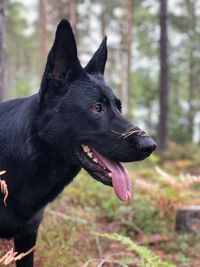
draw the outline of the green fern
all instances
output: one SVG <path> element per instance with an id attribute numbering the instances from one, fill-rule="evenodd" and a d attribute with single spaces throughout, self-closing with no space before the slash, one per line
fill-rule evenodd
<path id="1" fill-rule="evenodd" d="M 111 234 L 95 233 L 96 234 L 101 237 L 106 238 L 112 240 L 118 241 L 122 244 L 126 246 L 131 250 L 138 254 L 138 255 L 140 259 L 139 266 L 142 267 L 176 267 L 174 264 L 166 262 L 163 262 L 158 255 L 155 254 L 147 248 L 143 246 L 139 246 L 136 244 L 129 238 L 115 233 Z"/>

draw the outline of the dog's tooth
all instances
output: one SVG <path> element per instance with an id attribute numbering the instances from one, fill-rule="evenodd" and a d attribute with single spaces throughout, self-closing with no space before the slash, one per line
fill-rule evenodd
<path id="1" fill-rule="evenodd" d="M 93 157 L 92 153 L 89 153 L 88 151 L 87 155 L 91 158 Z"/>
<path id="2" fill-rule="evenodd" d="M 2 171 L 0 171 L 0 175 L 2 175 L 6 173 L 6 171 L 4 170 Z"/>
<path id="3" fill-rule="evenodd" d="M 91 159 L 96 163 L 98 163 L 98 160 L 95 158 Z"/>
<path id="4" fill-rule="evenodd" d="M 84 151 L 85 151 L 86 147 L 86 146 L 82 144 L 83 145 L 81 145 Z"/>
<path id="5" fill-rule="evenodd" d="M 89 147 L 87 146 L 85 147 L 86 153 L 87 153 L 91 151 Z"/>
<path id="6" fill-rule="evenodd" d="M 112 173 L 109 172 L 108 176 L 111 178 L 112 178 Z"/>
<path id="7" fill-rule="evenodd" d="M 90 148 L 86 145 L 82 145 L 82 147 L 84 151 L 84 152 L 89 153 L 90 152 Z"/>

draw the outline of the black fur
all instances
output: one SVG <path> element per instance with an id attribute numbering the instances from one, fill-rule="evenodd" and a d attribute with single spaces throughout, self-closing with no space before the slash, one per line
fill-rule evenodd
<path id="1" fill-rule="evenodd" d="M 150 137 L 132 135 L 126 138 L 120 138 L 117 133 L 123 133 L 132 130 L 134 126 L 128 123 L 122 116 L 120 112 L 120 102 L 106 84 L 103 77 L 107 56 L 106 37 L 86 67 L 82 68 L 78 60 L 75 40 L 68 21 L 62 20 L 58 26 L 54 43 L 48 57 L 46 68 L 43 76 L 39 93 L 27 98 L 13 100 L 0 104 L 0 170 L 6 170 L 6 174 L 1 177 L 7 183 L 9 194 L 6 207 L 3 202 L 3 194 L 0 194 L 0 238 L 14 238 L 16 252 L 27 252 L 36 242 L 37 231 L 40 224 L 45 206 L 57 196 L 73 179 L 78 173 L 83 165 L 79 158 L 81 144 L 87 144 L 111 160 L 124 162 L 145 159 L 155 148 L 155 143 Z M 33 267 L 33 253 L 16 263 L 18 267 Z M 97 104 L 101 105 L 102 111 L 96 112 L 92 109 Z M 95 177 L 95 171 L 90 174 Z"/>

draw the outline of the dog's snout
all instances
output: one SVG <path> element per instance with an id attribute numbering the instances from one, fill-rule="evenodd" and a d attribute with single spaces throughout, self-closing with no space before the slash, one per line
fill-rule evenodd
<path id="1" fill-rule="evenodd" d="M 155 141 L 151 138 L 147 137 L 148 138 L 144 138 L 142 142 L 141 140 L 140 147 L 143 153 L 144 152 L 151 153 L 156 149 L 156 145 Z"/>

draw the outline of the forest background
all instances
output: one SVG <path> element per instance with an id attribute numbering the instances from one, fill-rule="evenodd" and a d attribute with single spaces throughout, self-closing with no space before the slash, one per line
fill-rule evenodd
<path id="1" fill-rule="evenodd" d="M 64 192 L 64 198 L 56 201 L 48 210 L 45 219 L 49 233 L 41 226 L 39 249 L 37 263 L 39 267 L 44 261 L 49 266 L 140 266 L 147 266 L 144 257 L 134 251 L 125 250 L 123 255 L 116 251 L 121 250 L 122 240 L 113 246 L 113 242 L 103 240 L 97 235 L 84 236 L 86 232 L 104 232 L 111 234 L 115 232 L 128 236 L 137 243 L 147 245 L 165 260 L 169 260 L 178 266 L 200 266 L 198 252 L 199 220 L 193 234 L 177 234 L 175 222 L 177 211 L 187 205 L 198 205 L 200 188 L 200 35 L 200 0 L 103 0 L 99 1 L 83 0 L 40 0 L 36 1 L 14 0 L 0 0 L 0 99 L 4 100 L 16 97 L 28 96 L 38 91 L 48 52 L 52 44 L 56 27 L 61 18 L 67 18 L 71 22 L 77 41 L 79 57 L 84 66 L 100 44 L 103 37 L 107 34 L 109 55 L 106 71 L 106 81 L 122 101 L 124 115 L 134 123 L 147 131 L 158 143 L 157 152 L 145 162 L 128 166 L 136 186 L 133 201 L 126 205 L 118 202 L 113 195 L 110 199 L 110 189 L 95 184 L 85 173 L 80 174 L 84 183 L 79 180 Z M 66 210 L 65 203 L 66 199 L 71 207 Z M 91 215 L 93 223 L 87 223 Z M 57 235 L 53 229 L 59 226 Z M 56 251 L 60 253 L 60 257 L 56 257 Z M 67 253 L 68 259 L 64 258 Z"/>

